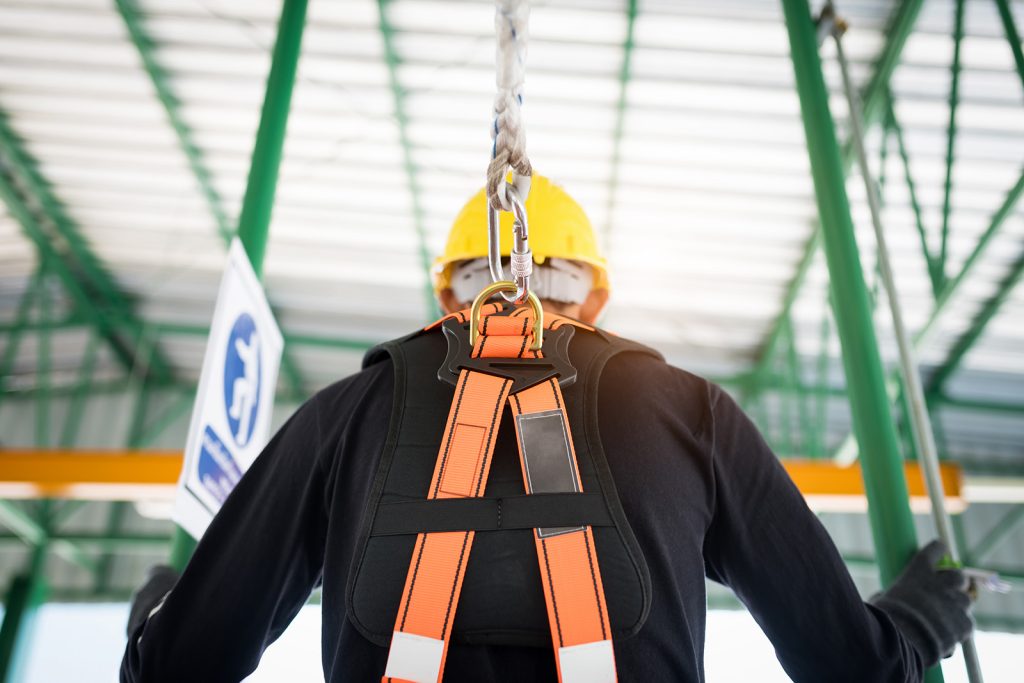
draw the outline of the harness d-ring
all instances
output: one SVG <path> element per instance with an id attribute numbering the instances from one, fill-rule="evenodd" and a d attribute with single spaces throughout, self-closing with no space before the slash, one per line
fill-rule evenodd
<path id="1" fill-rule="evenodd" d="M 472 304 L 470 319 L 470 345 L 475 346 L 479 332 L 478 327 L 480 319 L 481 309 L 490 297 L 499 292 L 513 292 L 518 290 L 517 284 L 510 281 L 499 281 L 490 285 L 480 292 Z M 539 299 L 533 292 L 526 292 L 526 300 L 530 305 L 534 313 L 533 342 L 530 348 L 535 351 L 541 350 L 543 343 L 543 309 Z"/>

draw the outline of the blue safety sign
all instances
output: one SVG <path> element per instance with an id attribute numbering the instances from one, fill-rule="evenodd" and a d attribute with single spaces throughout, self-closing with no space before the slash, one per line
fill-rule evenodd
<path id="1" fill-rule="evenodd" d="M 238 238 L 232 243 L 213 316 L 185 451 L 185 458 L 173 515 L 175 521 L 196 539 L 200 538 L 212 519 L 266 444 L 270 434 L 275 390 L 284 342 L 260 283 Z"/>

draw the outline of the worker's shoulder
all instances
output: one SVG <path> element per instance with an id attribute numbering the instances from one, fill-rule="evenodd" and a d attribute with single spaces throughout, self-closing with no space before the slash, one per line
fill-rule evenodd
<path id="1" fill-rule="evenodd" d="M 605 373 L 629 375 L 634 382 L 663 388 L 680 390 L 690 393 L 711 394 L 721 390 L 713 382 L 698 374 L 675 365 L 668 361 L 662 353 L 651 347 L 626 337 L 600 332 L 616 341 L 618 351 L 609 362 Z"/>
<path id="2" fill-rule="evenodd" d="M 307 405 L 322 415 L 336 415 L 350 411 L 367 402 L 380 402 L 384 405 L 389 405 L 388 401 L 393 389 L 394 381 L 394 372 L 391 364 L 378 362 L 368 364 L 364 361 L 361 368 L 357 371 L 333 382 L 319 390 L 310 400 Z"/>

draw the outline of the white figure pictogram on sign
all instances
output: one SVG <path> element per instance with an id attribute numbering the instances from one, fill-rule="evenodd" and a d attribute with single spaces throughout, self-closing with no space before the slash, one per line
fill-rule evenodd
<path id="1" fill-rule="evenodd" d="M 228 343 L 224 371 L 225 406 L 227 410 L 228 421 L 235 443 L 239 446 L 245 446 L 250 440 L 254 425 L 253 418 L 259 405 L 261 373 L 260 360 L 260 339 L 253 320 L 248 314 L 242 313 L 234 323 Z"/>

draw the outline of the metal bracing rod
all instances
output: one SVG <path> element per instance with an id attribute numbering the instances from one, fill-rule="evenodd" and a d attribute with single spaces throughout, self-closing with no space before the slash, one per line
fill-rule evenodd
<path id="1" fill-rule="evenodd" d="M 922 6 L 924 0 L 903 0 L 896 7 L 890 16 L 885 34 L 886 42 L 874 65 L 872 75 L 864 92 L 863 100 L 865 125 L 870 126 L 880 117 L 891 77 Z M 756 365 L 759 369 L 765 366 L 777 343 L 783 325 L 800 293 L 821 242 L 821 226 L 815 225 L 784 296 L 781 312 L 774 321 Z M 847 169 L 852 161 L 851 149 L 847 145 L 843 151 L 843 167 Z"/>
<path id="2" fill-rule="evenodd" d="M 86 399 L 88 398 L 94 372 L 97 353 L 97 336 L 93 331 L 89 336 L 82 358 L 78 378 L 78 389 L 73 393 L 69 403 L 68 411 L 61 434 L 60 443 L 63 447 L 68 447 L 74 443 L 79 431 L 84 412 Z"/>
<path id="3" fill-rule="evenodd" d="M 18 305 L 14 326 L 8 334 L 7 345 L 0 363 L 0 400 L 7 380 L 11 374 L 12 368 L 17 355 L 24 330 L 30 318 L 30 314 L 42 280 L 41 260 L 40 264 L 29 279 L 27 288 L 23 293 Z"/>
<path id="4" fill-rule="evenodd" d="M 938 259 L 938 266 L 941 277 L 945 279 L 948 248 L 949 225 L 951 212 L 952 178 L 955 159 L 955 144 L 957 132 L 956 112 L 960 101 L 959 88 L 961 69 L 961 62 L 960 58 L 964 27 L 965 0 L 955 0 L 955 12 L 953 34 L 954 47 L 950 70 L 949 111 L 947 133 L 947 145 L 945 161 L 946 168 L 944 186 L 940 251 Z"/>
<path id="5" fill-rule="evenodd" d="M 4 172 L 4 168 L 0 164 L 0 198 L 7 206 L 11 214 L 20 225 L 23 232 L 35 246 L 40 262 L 48 261 L 51 269 L 58 276 L 76 308 L 97 330 L 105 338 L 117 360 L 127 369 L 136 363 L 129 346 L 110 320 L 115 317 L 133 324 L 139 324 L 134 312 L 125 308 L 112 310 L 113 305 L 95 286 L 93 282 L 82 280 L 81 262 L 75 258 L 73 263 L 67 260 L 68 252 L 66 240 L 61 236 L 52 237 L 49 230 L 30 207 L 29 198 L 24 197 L 14 178 Z M 165 380 L 173 376 L 171 365 L 163 355 L 159 354 L 154 358 L 153 371 Z M 47 219 L 51 224 L 54 220 L 47 215 Z"/>
<path id="6" fill-rule="evenodd" d="M 1024 87 L 1024 51 L 1020 35 L 1016 27 L 1010 6 L 1008 0 L 995 0 L 1000 17 L 1003 24 L 1005 33 L 1011 49 L 1019 76 Z"/>
<path id="7" fill-rule="evenodd" d="M 194 403 L 194 390 L 184 393 L 150 424 L 144 428 L 138 439 L 138 447 L 146 447 L 153 443 L 168 427 L 187 413 Z"/>
<path id="8" fill-rule="evenodd" d="M 638 12 L 638 0 L 628 0 L 626 33 L 622 46 L 623 55 L 619 73 L 618 84 L 619 91 L 616 103 L 615 120 L 612 136 L 612 152 L 610 166 L 608 197 L 603 235 L 604 247 L 606 251 L 610 249 L 610 243 L 612 216 L 615 206 L 620 176 L 622 139 L 624 134 L 628 89 L 632 76 L 632 64 L 635 41 L 634 37 L 636 20 Z"/>
<path id="9" fill-rule="evenodd" d="M 1000 310 L 1024 275 L 1024 250 L 1018 256 L 998 286 L 995 294 L 983 304 L 965 332 L 958 338 L 946 358 L 929 379 L 928 393 L 941 392 L 944 385 L 954 373 L 967 354 L 981 337 L 987 326 Z"/>
<path id="10" fill-rule="evenodd" d="M 5 526 L 30 546 L 40 546 L 48 543 L 54 553 L 61 556 L 69 562 L 89 571 L 94 571 L 96 563 L 94 559 L 75 543 L 71 541 L 54 539 L 49 537 L 49 531 L 23 509 L 12 501 L 0 500 L 0 524 Z"/>
<path id="11" fill-rule="evenodd" d="M 977 263 L 1012 211 L 1024 192 L 1024 169 L 1022 174 L 992 218 L 988 227 L 964 262 L 956 276 L 946 280 L 924 324 L 913 336 L 914 348 L 918 349 L 925 344 L 943 313 L 949 309 L 949 303 L 975 268 Z M 931 377 L 926 392 L 930 400 L 941 393 L 945 377 L 949 376 L 979 337 L 984 328 L 997 312 L 1024 271 L 1024 252 L 1005 277 L 993 298 L 986 302 L 967 331 L 954 346 L 947 359 Z M 852 434 L 847 436 L 836 450 L 834 455 L 838 461 L 851 462 L 857 458 L 857 446 Z M 896 398 L 895 372 L 890 374 L 887 385 L 890 399 Z"/>
<path id="12" fill-rule="evenodd" d="M 138 378 L 136 382 L 137 386 L 137 394 L 126 442 L 127 448 L 134 449 L 139 447 L 143 434 L 150 401 L 150 394 L 148 384 L 144 378 Z M 114 556 L 110 550 L 104 552 L 99 560 L 94 577 L 93 591 L 98 594 L 105 592 L 110 588 Z M 114 536 L 121 532 L 130 505 L 124 501 L 115 501 L 111 505 L 107 518 L 106 535 Z"/>
<path id="13" fill-rule="evenodd" d="M 1014 531 L 1024 518 L 1024 505 L 1016 505 L 994 525 L 992 529 L 975 545 L 965 555 L 965 561 L 972 563 L 979 563 L 984 562 L 987 556 L 1004 540 Z"/>
<path id="14" fill-rule="evenodd" d="M 943 284 L 943 278 L 937 263 L 931 253 L 927 240 L 927 233 L 924 222 L 923 214 L 917 194 L 916 184 L 913 178 L 908 150 L 905 141 L 902 127 L 899 122 L 896 115 L 891 92 L 886 97 L 887 111 L 886 125 L 894 134 L 897 144 L 897 150 L 901 160 L 904 173 L 904 179 L 915 220 L 915 224 L 921 244 L 921 249 L 925 260 L 932 289 L 933 296 L 938 296 Z"/>
<path id="15" fill-rule="evenodd" d="M 36 396 L 35 425 L 35 445 L 39 448 L 46 448 L 50 446 L 50 419 L 51 397 L 50 386 L 51 382 L 50 371 L 52 364 L 51 352 L 52 348 L 50 330 L 42 330 L 38 336 L 37 371 L 38 380 L 41 384 L 40 389 Z M 51 293 L 49 289 L 49 272 L 48 261 L 44 260 L 40 265 L 42 277 L 38 294 L 38 314 L 40 321 L 45 323 L 51 321 L 53 304 Z"/>
<path id="16" fill-rule="evenodd" d="M 868 514 L 876 547 L 883 586 L 891 584 L 918 548 L 893 418 L 888 408 L 882 364 L 873 326 L 870 306 L 845 187 L 845 171 L 828 102 L 829 94 L 825 84 L 818 52 L 814 25 L 807 0 L 782 0 L 794 71 L 834 301 L 834 309 L 848 385 L 854 428 L 864 453 L 861 464 L 869 506 Z"/>
<path id="17" fill-rule="evenodd" d="M 178 140 L 181 149 L 217 226 L 218 231 L 224 242 L 229 244 L 235 233 L 224 209 L 222 199 L 214 184 L 202 154 L 194 141 L 192 131 L 180 114 L 180 102 L 171 89 L 167 75 L 156 59 L 154 52 L 155 44 L 146 32 L 140 19 L 141 13 L 135 0 L 115 0 L 116 6 L 152 84 Z"/>
<path id="18" fill-rule="evenodd" d="M 223 205 L 223 200 L 214 185 L 212 175 L 208 169 L 202 153 L 195 143 L 191 129 L 184 120 L 180 111 L 180 102 L 173 92 L 166 73 L 156 58 L 154 51 L 155 45 L 145 30 L 136 0 L 115 0 L 119 12 L 166 115 L 217 228 L 218 233 L 224 245 L 229 246 L 236 232 L 229 219 Z M 305 382 L 290 350 L 286 344 L 281 361 L 283 373 L 288 380 L 296 397 L 302 397 Z"/>
<path id="19" fill-rule="evenodd" d="M 816 372 L 816 381 L 818 385 L 824 385 L 828 380 L 827 376 L 830 356 L 829 351 L 829 342 L 831 333 L 829 301 L 826 295 L 822 308 L 822 319 L 819 334 L 819 351 Z M 824 457 L 825 453 L 828 424 L 827 397 L 823 392 L 816 397 L 815 416 L 817 431 L 814 454 L 815 457 Z"/>
<path id="20" fill-rule="evenodd" d="M 399 81 L 398 69 L 400 60 L 394 41 L 394 31 L 387 14 L 388 0 L 377 0 L 379 30 L 384 48 L 384 54 L 388 72 L 388 80 L 394 107 L 394 115 L 403 157 L 403 162 L 412 208 L 417 250 L 424 278 L 423 292 L 425 304 L 426 319 L 434 319 L 440 311 L 434 296 L 431 274 L 431 261 L 427 241 L 425 213 L 422 206 L 422 195 L 409 130 L 409 123 L 405 102 L 405 92 Z"/>
<path id="21" fill-rule="evenodd" d="M 919 332 L 915 335 L 917 343 L 921 343 L 934 326 L 941 312 L 945 309 L 946 305 L 952 297 L 959 289 L 968 275 L 972 272 L 979 258 L 985 251 L 993 238 L 997 235 L 1024 192 L 1024 167 L 1016 184 L 1009 191 L 999 209 L 994 213 L 989 225 L 965 260 L 956 276 L 947 280 L 938 295 L 933 310 Z"/>
<path id="22" fill-rule="evenodd" d="M 849 122 L 856 155 L 864 183 L 877 245 L 877 254 L 880 274 L 889 304 L 900 360 L 900 371 L 903 381 L 904 395 L 909 407 L 912 440 L 924 472 L 924 479 L 931 506 L 933 521 L 940 537 L 948 549 L 953 562 L 959 563 L 961 554 L 955 539 L 950 516 L 945 507 L 945 496 L 936 444 L 920 378 L 917 359 L 905 325 L 881 217 L 881 201 L 872 176 L 864 143 L 864 133 L 857 95 L 851 79 L 842 41 L 842 31 L 837 26 L 833 32 L 837 58 L 850 113 Z M 971 637 L 962 643 L 969 680 L 973 683 L 979 683 L 983 680 L 976 648 Z M 963 0 L 958 0 L 961 13 Z"/>
<path id="23" fill-rule="evenodd" d="M 48 258 L 62 263 L 64 267 L 55 269 L 67 288 L 73 287 L 86 292 L 84 300 L 76 298 L 76 303 L 90 317 L 102 320 L 111 311 L 124 318 L 137 320 L 133 305 L 81 235 L 78 226 L 70 217 L 54 194 L 49 184 L 39 171 L 35 160 L 24 150 L 22 142 L 9 125 L 6 114 L 0 109 L 0 155 L 5 163 L 0 166 L 0 185 L 7 186 L 2 196 L 27 233 L 31 231 L 21 214 L 29 214 L 36 228 L 29 237 L 36 244 L 41 260 Z M 120 362 L 129 369 L 135 361 L 124 347 L 124 342 L 108 331 L 110 342 Z M 162 352 L 154 356 L 153 371 L 162 377 L 173 374 L 173 368 Z M 12 200 L 21 205 L 20 210 L 10 206 Z M 47 221 L 39 221 L 40 214 Z"/>
<path id="24" fill-rule="evenodd" d="M 266 89 L 239 221 L 238 236 L 258 277 L 262 272 L 288 120 L 305 24 L 308 0 L 284 0 L 279 22 Z M 197 542 L 179 526 L 173 533 L 170 562 L 178 570 L 185 568 Z"/>

